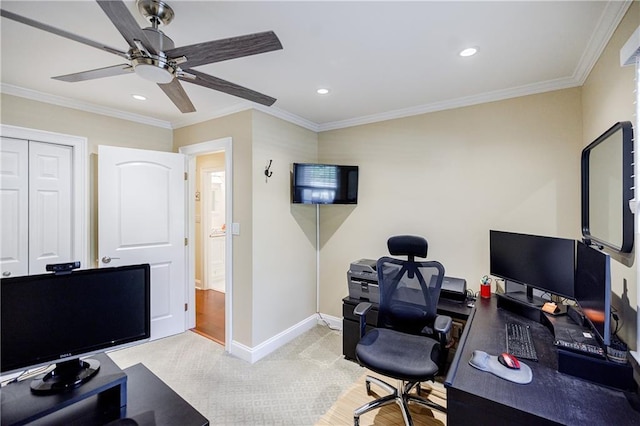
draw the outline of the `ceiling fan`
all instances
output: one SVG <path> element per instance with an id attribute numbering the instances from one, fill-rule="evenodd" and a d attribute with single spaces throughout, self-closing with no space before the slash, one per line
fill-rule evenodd
<path id="1" fill-rule="evenodd" d="M 160 24 L 167 25 L 174 19 L 174 12 L 168 4 L 161 0 L 136 0 L 139 12 L 151 22 L 151 27 L 141 29 L 122 0 L 96 0 L 99 5 L 129 45 L 129 50 L 125 52 L 28 18 L 0 9 L 0 16 L 100 49 L 126 59 L 127 63 L 76 73 L 53 77 L 54 79 L 69 82 L 75 82 L 132 73 L 156 83 L 172 101 L 182 113 L 194 112 L 195 108 L 186 93 L 179 80 L 191 83 L 222 92 L 268 106 L 272 105 L 276 99 L 266 95 L 193 69 L 198 66 L 282 49 L 282 45 L 273 31 L 269 31 L 199 43 L 176 48 L 172 40 L 157 28 Z"/>

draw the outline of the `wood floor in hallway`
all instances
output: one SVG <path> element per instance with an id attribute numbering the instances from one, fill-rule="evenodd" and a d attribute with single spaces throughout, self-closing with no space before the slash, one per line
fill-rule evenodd
<path id="1" fill-rule="evenodd" d="M 223 345 L 225 344 L 225 293 L 220 292 L 213 290 L 204 290 L 196 289 L 196 327 L 192 330 Z"/>

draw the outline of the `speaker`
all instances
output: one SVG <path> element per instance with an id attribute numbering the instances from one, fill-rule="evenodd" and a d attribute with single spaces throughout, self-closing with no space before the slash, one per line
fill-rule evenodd
<path id="1" fill-rule="evenodd" d="M 558 348 L 558 371 L 562 373 L 588 380 L 606 386 L 627 391 L 634 391 L 638 388 L 633 376 L 633 367 L 628 363 L 622 364 L 603 359 L 568 351 Z"/>

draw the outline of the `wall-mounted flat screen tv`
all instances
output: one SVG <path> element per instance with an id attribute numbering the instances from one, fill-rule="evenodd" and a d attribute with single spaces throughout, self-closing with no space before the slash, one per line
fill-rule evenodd
<path id="1" fill-rule="evenodd" d="M 357 204 L 358 198 L 358 177 L 359 173 L 358 166 L 305 163 L 294 163 L 292 175 L 292 202 L 304 204 Z"/>

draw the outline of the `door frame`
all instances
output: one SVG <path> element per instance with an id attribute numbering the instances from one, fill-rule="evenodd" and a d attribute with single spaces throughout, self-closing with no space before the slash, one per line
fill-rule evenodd
<path id="1" fill-rule="evenodd" d="M 227 232 L 225 236 L 225 352 L 230 352 L 232 339 L 233 271 L 232 225 L 233 219 L 233 166 L 232 137 L 228 137 L 180 147 L 179 152 L 187 156 L 188 170 L 187 208 L 186 233 L 190 242 L 187 248 L 187 256 L 186 265 L 187 273 L 186 298 L 188 302 L 187 317 L 187 328 L 195 328 L 195 202 L 195 184 L 198 177 L 196 173 L 196 159 L 197 155 L 219 152 L 225 152 L 225 214 L 227 226 Z"/>
<path id="2" fill-rule="evenodd" d="M 80 261 L 83 269 L 95 267 L 95 264 L 90 262 L 88 250 L 89 244 L 89 234 L 88 230 L 90 206 L 88 202 L 89 198 L 88 171 L 87 138 L 83 137 L 52 132 L 0 124 L 0 133 L 3 137 L 68 146 L 72 147 L 72 174 L 73 178 L 72 195 L 73 199 L 72 204 L 73 223 L 74 223 L 72 244 L 74 256 Z"/>

